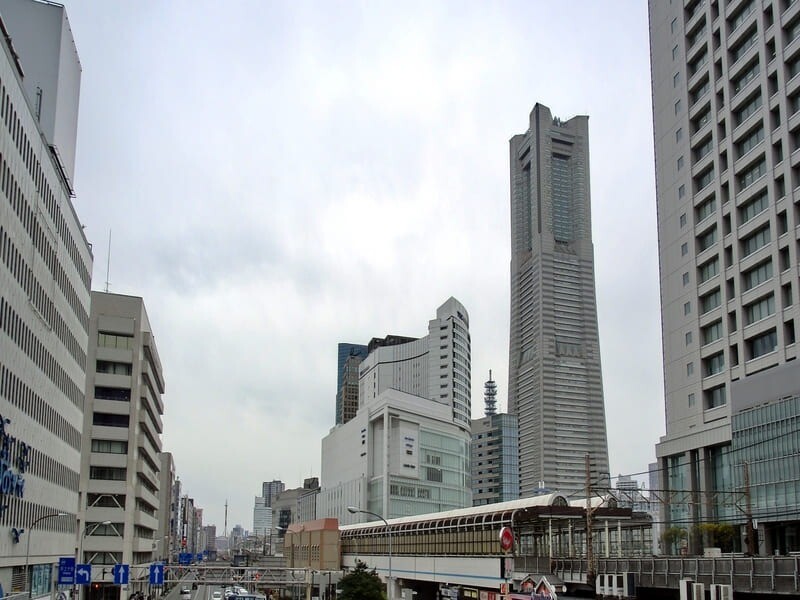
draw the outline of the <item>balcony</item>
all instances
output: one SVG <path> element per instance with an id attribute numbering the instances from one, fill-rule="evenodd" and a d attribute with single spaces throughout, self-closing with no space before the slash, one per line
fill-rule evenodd
<path id="1" fill-rule="evenodd" d="M 141 511 L 134 511 L 134 524 L 140 526 L 156 531 L 158 528 L 158 522 L 157 518 Z"/>
<path id="2" fill-rule="evenodd" d="M 146 501 L 153 506 L 159 506 L 159 502 L 157 496 L 153 493 L 148 490 L 141 482 L 137 482 L 134 487 L 134 492 L 137 497 L 142 499 Z"/>

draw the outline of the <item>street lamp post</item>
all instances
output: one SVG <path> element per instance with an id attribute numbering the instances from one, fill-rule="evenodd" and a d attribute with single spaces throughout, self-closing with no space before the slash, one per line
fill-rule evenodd
<path id="1" fill-rule="evenodd" d="M 68 515 L 64 512 L 56 513 L 45 515 L 34 520 L 28 529 L 28 535 L 26 545 L 25 574 L 28 593 L 28 598 L 32 598 L 32 580 L 29 573 L 29 566 L 30 544 L 31 537 L 33 530 L 38 523 L 46 519 Z"/>
<path id="2" fill-rule="evenodd" d="M 347 509 L 351 514 L 361 513 L 371 515 L 384 522 L 387 530 L 388 548 L 388 577 L 387 581 L 388 585 L 388 592 L 387 594 L 388 600 L 393 600 L 394 594 L 394 587 L 392 575 L 392 539 L 391 530 L 387 521 L 384 517 L 377 513 L 354 506 L 348 506 Z"/>

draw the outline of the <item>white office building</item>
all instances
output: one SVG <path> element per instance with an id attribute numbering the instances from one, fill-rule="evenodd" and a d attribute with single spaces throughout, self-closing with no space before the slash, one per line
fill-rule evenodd
<path id="1" fill-rule="evenodd" d="M 322 441 L 321 488 L 317 503 L 317 518 L 336 517 L 342 525 L 369 520 L 364 514 L 349 514 L 347 506 L 357 506 L 388 518 L 408 516 L 471 506 L 469 455 L 470 435 L 454 423 L 449 406 L 393 389 L 387 389 L 361 407 L 354 419 L 334 428 Z"/>
<path id="2" fill-rule="evenodd" d="M 86 386 L 86 404 L 80 489 L 82 493 L 80 546 L 82 562 L 96 566 L 119 564 L 140 565 L 149 563 L 159 556 L 158 538 L 163 535 L 158 519 L 160 486 L 162 417 L 164 410 L 162 397 L 165 387 L 161 365 L 152 329 L 142 298 L 92 291 L 90 337 Z M 93 579 L 103 586 L 112 585 L 110 568 L 102 578 L 102 566 Z"/>
<path id="3" fill-rule="evenodd" d="M 436 318 L 429 322 L 428 335 L 419 339 L 390 336 L 386 338 L 374 338 L 368 346 L 369 355 L 359 365 L 359 409 L 387 389 L 399 390 L 449 407 L 452 421 L 469 434 L 471 426 L 471 343 L 468 312 L 459 301 L 451 297 L 437 309 Z"/>
<path id="4" fill-rule="evenodd" d="M 85 368 L 88 340 L 92 254 L 71 200 L 72 188 L 60 158 L 74 155 L 80 68 L 64 7 L 53 3 L 1 0 L 0 5 L 0 171 L 0 443 L 7 454 L 3 456 L 4 480 L 13 484 L 0 494 L 0 595 L 29 591 L 32 598 L 51 596 L 53 566 L 61 556 L 74 556 L 83 424 Z M 74 131 L 72 137 L 54 135 L 61 129 Z M 46 64 L 52 71 L 41 73 Z"/>

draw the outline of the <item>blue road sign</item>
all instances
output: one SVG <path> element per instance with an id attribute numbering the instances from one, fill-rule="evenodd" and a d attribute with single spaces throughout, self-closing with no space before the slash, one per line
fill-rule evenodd
<path id="1" fill-rule="evenodd" d="M 71 585 L 75 583 L 75 570 L 76 562 L 74 557 L 60 557 L 59 561 L 58 576 L 57 583 L 60 585 Z"/>
<path id="2" fill-rule="evenodd" d="M 128 585 L 130 565 L 126 564 L 115 564 L 112 569 L 113 576 L 115 585 Z"/>
<path id="3" fill-rule="evenodd" d="M 191 553 L 181 552 L 183 553 L 179 553 L 179 564 L 187 565 L 191 563 L 192 557 L 192 553 Z"/>
<path id="4" fill-rule="evenodd" d="M 77 564 L 75 572 L 75 583 L 78 585 L 91 585 L 91 564 Z"/>
<path id="5" fill-rule="evenodd" d="M 164 581 L 164 565 L 157 563 L 155 564 L 151 564 L 149 568 L 149 583 L 152 585 L 163 585 Z"/>
<path id="6" fill-rule="evenodd" d="M 203 554 L 201 553 L 197 553 L 195 558 L 197 562 L 202 562 L 203 558 Z"/>

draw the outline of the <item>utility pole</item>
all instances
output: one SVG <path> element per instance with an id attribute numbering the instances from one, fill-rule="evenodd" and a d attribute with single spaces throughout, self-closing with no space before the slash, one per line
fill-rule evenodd
<path id="1" fill-rule="evenodd" d="M 586 452 L 585 459 L 586 483 L 586 530 L 587 552 L 587 583 L 594 590 L 595 579 L 595 575 L 593 563 L 592 515 L 591 499 L 592 497 L 591 484 L 590 454 Z"/>
<path id="2" fill-rule="evenodd" d="M 746 517 L 747 521 L 746 526 L 747 550 L 750 555 L 753 556 L 757 553 L 756 534 L 753 524 L 751 493 L 749 468 L 749 464 L 746 460 L 743 464 L 743 469 L 746 505 Z"/>

